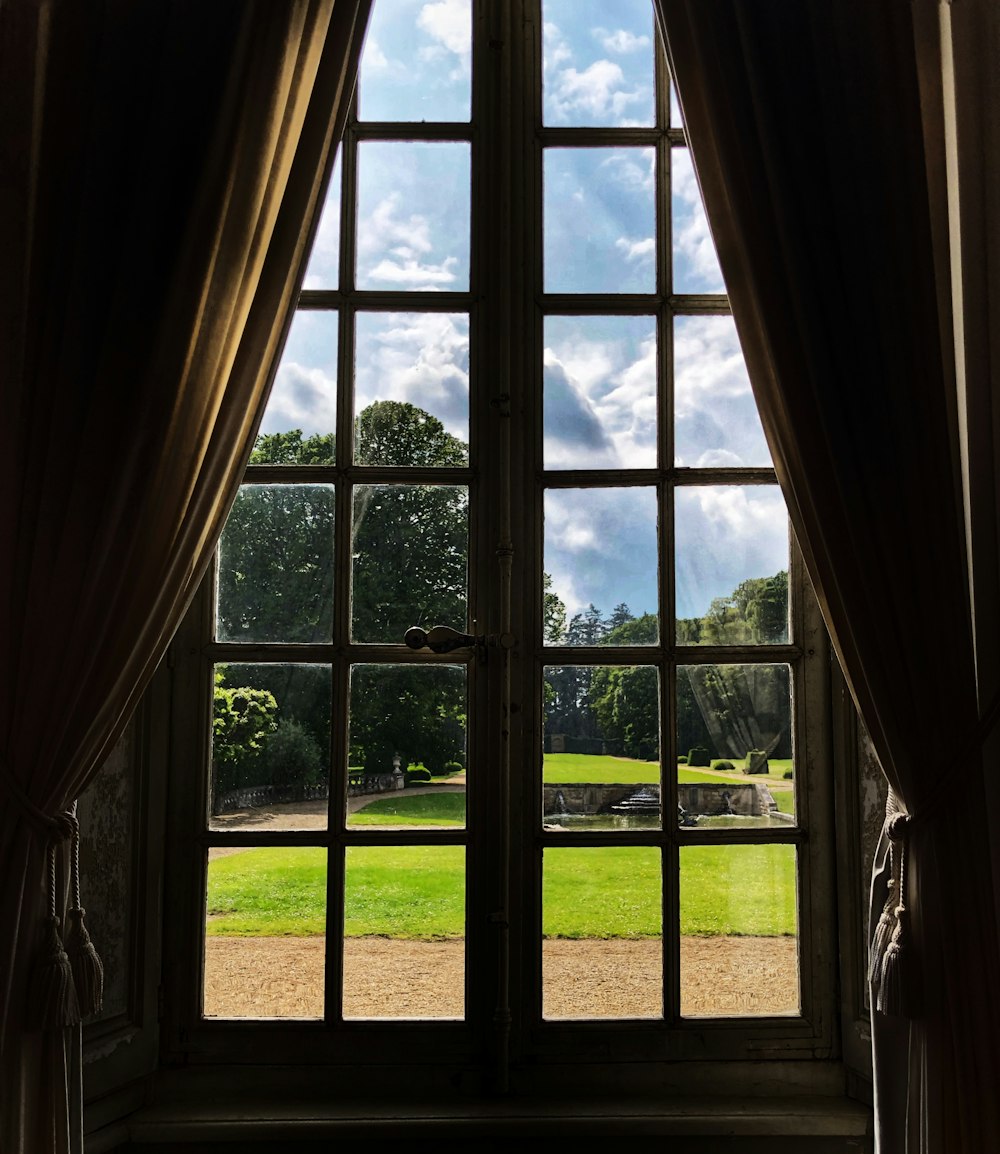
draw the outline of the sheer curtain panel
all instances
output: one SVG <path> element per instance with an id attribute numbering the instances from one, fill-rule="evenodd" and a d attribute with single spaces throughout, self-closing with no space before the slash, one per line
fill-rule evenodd
<path id="1" fill-rule="evenodd" d="M 64 858 L 67 823 L 53 819 L 70 807 L 123 729 L 212 555 L 254 437 L 299 284 L 310 232 L 349 103 L 369 7 L 367 0 L 162 0 L 67 3 L 17 0 L 0 5 L 0 386 L 0 1105 L 1 1154 L 50 1154 L 79 1144 L 70 1122 L 70 1070 L 80 1034 L 71 1026 L 33 1027 L 26 996 L 45 928 L 49 844 Z"/>
<path id="2" fill-rule="evenodd" d="M 891 807 L 908 816 L 888 817 L 872 883 L 872 1023 L 877 1142 L 880 1154 L 976 1154 L 1000 1148 L 1000 1103 L 994 1082 L 1000 1065 L 1000 983 L 987 776 L 983 745 L 996 715 L 984 687 L 985 651 L 974 646 L 974 605 L 996 604 L 999 590 L 986 580 L 971 588 L 967 512 L 969 464 L 962 452 L 963 413 L 956 389 L 948 188 L 945 179 L 945 70 L 935 5 L 804 0 L 794 5 L 741 3 L 737 0 L 655 0 L 702 193 L 779 479 L 843 669 L 891 786 Z"/>

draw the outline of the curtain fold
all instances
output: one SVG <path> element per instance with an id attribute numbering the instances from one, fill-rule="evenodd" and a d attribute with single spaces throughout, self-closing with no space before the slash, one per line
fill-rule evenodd
<path id="1" fill-rule="evenodd" d="M 992 1079 L 1000 1065 L 1000 976 L 986 784 L 979 676 L 973 633 L 947 261 L 947 206 L 942 204 L 940 86 L 927 70 L 927 25 L 921 5 L 807 0 L 795 5 L 747 5 L 734 0 L 654 0 L 702 193 L 779 482 L 841 665 L 899 806 L 910 818 L 886 825 L 872 883 L 873 934 L 887 897 L 892 926 L 900 894 L 888 889 L 890 832 L 895 833 L 910 934 L 903 937 L 906 966 L 881 966 L 872 988 L 873 1020 L 877 1144 L 881 1153 L 967 1154 L 1000 1147 L 1000 1108 Z M 979 588 L 976 597 L 996 597 L 1000 590 Z M 905 975 L 900 993 L 888 976 Z"/>
<path id="2" fill-rule="evenodd" d="M 25 1001 L 29 972 L 44 927 L 48 817 L 68 808 L 117 740 L 208 565 L 249 455 L 290 318 L 322 195 L 352 92 L 371 0 L 212 0 L 155 0 L 139 5 L 120 0 L 80 5 L 40 1 L 0 5 L 0 368 L 3 420 L 0 424 L 0 998 L 0 1152 L 43 1154 L 71 1147 L 65 1084 L 67 1038 L 26 1028 Z"/>

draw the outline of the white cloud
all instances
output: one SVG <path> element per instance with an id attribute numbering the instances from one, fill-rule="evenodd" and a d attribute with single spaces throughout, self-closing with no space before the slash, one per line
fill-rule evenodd
<path id="1" fill-rule="evenodd" d="M 430 287 L 452 284 L 456 278 L 454 271 L 458 258 L 451 256 L 438 263 L 421 261 L 421 256 L 432 251 L 430 221 L 420 213 L 400 216 L 401 193 L 394 192 L 379 201 L 372 213 L 361 220 L 358 228 L 359 282 L 376 281 L 419 287 Z"/>
<path id="2" fill-rule="evenodd" d="M 633 192 L 651 193 L 655 188 L 655 151 L 651 148 L 631 148 L 623 151 L 616 151 L 602 161 L 601 168 L 607 170 L 614 182 Z"/>
<path id="3" fill-rule="evenodd" d="M 649 237 L 634 241 L 624 237 L 620 237 L 615 242 L 615 247 L 624 254 L 625 260 L 630 263 L 652 261 L 655 257 L 655 237 Z"/>
<path id="4" fill-rule="evenodd" d="M 406 402 L 426 410 L 443 422 L 447 430 L 463 440 L 468 441 L 468 369 L 469 341 L 467 321 L 464 316 L 432 313 L 360 314 L 358 320 L 356 388 L 356 407 L 358 412 L 377 399 Z"/>
<path id="5" fill-rule="evenodd" d="M 368 271 L 368 277 L 374 281 L 382 281 L 414 287 L 424 287 L 450 284 L 456 279 L 453 270 L 458 258 L 448 257 L 439 265 L 421 264 L 411 258 L 398 261 L 384 259 Z"/>
<path id="6" fill-rule="evenodd" d="M 648 48 L 650 44 L 650 37 L 643 35 L 638 35 L 623 29 L 611 31 L 603 28 L 595 28 L 592 33 L 604 50 L 608 52 L 620 54 L 628 54 Z"/>
<path id="7" fill-rule="evenodd" d="M 674 229 L 675 261 L 677 266 L 688 265 L 687 283 L 680 286 L 680 291 L 705 291 L 722 292 L 724 288 L 713 241 L 703 208 L 700 191 L 690 159 L 685 150 L 674 150 L 671 180 L 674 203 Z"/>
<path id="8" fill-rule="evenodd" d="M 260 432 L 265 433 L 283 432 L 296 428 L 302 429 L 305 436 L 332 432 L 336 426 L 336 380 L 319 368 L 305 366 L 295 361 L 283 361 L 277 371 Z"/>
<path id="9" fill-rule="evenodd" d="M 471 31 L 470 8 L 468 0 L 440 0 L 422 6 L 417 19 L 417 25 L 449 52 L 459 57 L 468 59 L 471 51 Z"/>
<path id="10" fill-rule="evenodd" d="M 743 355 L 732 318 L 703 316 L 679 318 L 675 325 L 675 403 L 677 415 L 684 416 L 695 410 L 713 407 L 737 397 L 747 396 L 751 390 Z"/>

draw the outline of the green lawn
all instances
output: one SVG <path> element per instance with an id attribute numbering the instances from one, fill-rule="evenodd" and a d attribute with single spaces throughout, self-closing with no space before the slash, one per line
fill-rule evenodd
<path id="1" fill-rule="evenodd" d="M 459 937 L 464 933 L 464 849 L 453 846 L 353 847 L 348 848 L 345 923 L 347 936 L 378 935 L 416 939 Z M 657 852 L 649 847 L 557 847 L 546 850 L 544 873 L 543 933 L 557 938 L 658 937 L 660 930 L 660 884 Z M 784 845 L 690 846 L 681 848 L 681 932 L 686 935 L 745 934 L 779 935 L 795 933 L 795 849 Z M 307 936 L 325 933 L 326 851 L 317 847 L 254 848 L 210 862 L 208 893 L 208 933 L 231 936 Z"/>
<path id="2" fill-rule="evenodd" d="M 353 827 L 368 825 L 461 826 L 465 824 L 465 792 L 443 791 L 436 794 L 428 793 L 408 794 L 406 790 L 373 801 L 349 816 L 348 824 Z"/>

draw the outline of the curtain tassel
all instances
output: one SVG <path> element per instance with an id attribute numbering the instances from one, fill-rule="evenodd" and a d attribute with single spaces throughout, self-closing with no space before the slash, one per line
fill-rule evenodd
<path id="1" fill-rule="evenodd" d="M 896 882 L 894 877 L 888 882 L 888 894 L 878 921 L 870 948 L 868 972 L 868 980 L 876 986 L 880 985 L 883 959 L 897 925 L 895 913 L 896 901 Z"/>
<path id="2" fill-rule="evenodd" d="M 81 1018 L 88 1017 L 102 1010 L 103 1000 L 104 968 L 100 957 L 92 941 L 84 920 L 85 911 L 81 903 L 80 868 L 80 839 L 78 821 L 73 828 L 71 866 L 72 904 L 68 911 L 68 923 L 65 946 L 72 969 Z M 75 802 L 72 815 L 77 815 Z"/>
<path id="3" fill-rule="evenodd" d="M 103 1003 L 104 970 L 102 961 L 93 944 L 84 921 L 85 910 L 81 907 L 73 907 L 68 912 L 69 923 L 66 935 L 66 951 L 70 964 L 78 1001 L 80 1018 L 85 1018 L 101 1011 Z"/>
<path id="4" fill-rule="evenodd" d="M 49 843 L 49 910 L 43 944 L 29 984 L 27 1018 L 30 1027 L 44 1030 L 76 1025 L 80 1020 L 79 1007 L 71 964 L 59 933 L 60 921 L 56 913 L 56 844 Z"/>
<path id="5" fill-rule="evenodd" d="M 877 1011 L 890 1016 L 913 1017 L 916 1009 L 915 963 L 909 913 L 906 907 L 906 853 L 910 819 L 905 813 L 896 813 L 886 826 L 894 850 L 898 849 L 898 876 L 894 879 L 897 903 L 893 912 L 895 923 L 883 952 L 878 972 Z"/>

